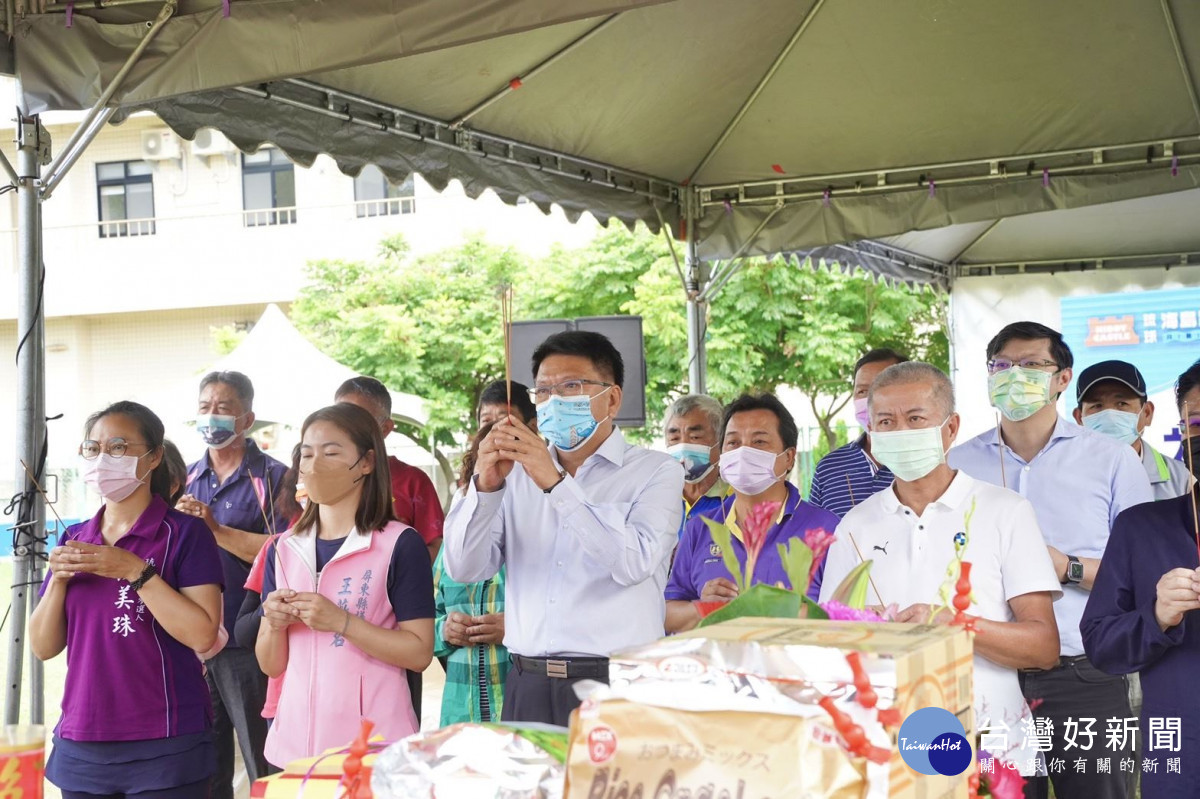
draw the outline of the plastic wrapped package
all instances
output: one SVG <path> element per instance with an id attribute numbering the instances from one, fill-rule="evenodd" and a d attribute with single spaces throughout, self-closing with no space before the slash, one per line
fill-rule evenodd
<path id="1" fill-rule="evenodd" d="M 548 725 L 523 724 L 511 725 L 463 723 L 411 736 L 386 748 L 375 761 L 371 784 L 376 799 L 531 799 L 561 799 L 563 792 L 567 733 L 565 729 Z"/>

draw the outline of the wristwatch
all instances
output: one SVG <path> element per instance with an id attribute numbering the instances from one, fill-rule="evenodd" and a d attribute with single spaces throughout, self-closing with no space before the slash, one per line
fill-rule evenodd
<path id="1" fill-rule="evenodd" d="M 544 493 L 547 494 L 551 493 L 554 489 L 566 479 L 567 473 L 564 469 L 559 469 L 559 477 L 557 481 L 547 488 L 543 489 Z"/>
<path id="2" fill-rule="evenodd" d="M 1082 582 L 1084 575 L 1084 568 L 1079 558 L 1073 555 L 1067 555 L 1068 561 L 1065 575 L 1066 579 L 1061 581 L 1064 584 L 1070 583 L 1074 584 L 1078 584 Z"/>
<path id="3" fill-rule="evenodd" d="M 148 562 L 138 578 L 129 584 L 130 588 L 134 591 L 138 591 L 151 579 L 158 574 L 156 567 Z"/>

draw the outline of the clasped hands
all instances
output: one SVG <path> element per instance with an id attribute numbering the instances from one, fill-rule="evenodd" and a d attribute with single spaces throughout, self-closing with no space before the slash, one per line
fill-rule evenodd
<path id="1" fill-rule="evenodd" d="M 451 612 L 447 616 L 443 626 L 442 636 L 444 641 L 453 646 L 464 647 L 474 645 L 503 644 L 504 630 L 504 613 L 496 613 L 473 616 L 459 612 Z"/>
<path id="2" fill-rule="evenodd" d="M 303 623 L 313 631 L 341 633 L 346 629 L 351 615 L 349 611 L 339 606 L 320 594 L 311 592 L 298 592 L 291 589 L 283 588 L 270 592 L 262 604 L 264 620 L 272 630 L 281 631 L 296 623 Z"/>
<path id="3" fill-rule="evenodd" d="M 480 444 L 475 469 L 476 488 L 481 492 L 490 493 L 500 489 L 515 463 L 519 463 L 538 487 L 546 490 L 560 480 L 559 472 L 543 439 L 519 419 L 510 415 L 498 422 Z"/>
<path id="4" fill-rule="evenodd" d="M 146 561 L 126 549 L 114 546 L 98 545 L 75 540 L 71 540 L 51 550 L 48 556 L 48 563 L 54 579 L 65 583 L 78 573 L 84 573 L 131 582 L 138 580 L 147 565 Z"/>

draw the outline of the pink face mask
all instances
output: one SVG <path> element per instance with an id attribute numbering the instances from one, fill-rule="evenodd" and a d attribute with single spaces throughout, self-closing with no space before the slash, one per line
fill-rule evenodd
<path id="1" fill-rule="evenodd" d="M 868 428 L 870 419 L 868 404 L 868 398 L 854 398 L 855 417 L 861 427 L 865 430 Z"/>
<path id="2" fill-rule="evenodd" d="M 116 458 L 106 453 L 102 453 L 93 459 L 83 459 L 82 475 L 84 482 L 98 492 L 108 501 L 120 502 L 129 497 L 146 480 L 137 478 L 138 464 L 141 456 L 125 456 Z"/>

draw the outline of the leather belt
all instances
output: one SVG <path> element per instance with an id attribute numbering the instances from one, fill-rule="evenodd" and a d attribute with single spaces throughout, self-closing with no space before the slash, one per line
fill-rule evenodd
<path id="1" fill-rule="evenodd" d="M 1060 657 L 1057 665 L 1050 669 L 1019 669 L 1023 673 L 1044 673 L 1049 671 L 1053 671 L 1089 661 L 1086 655 L 1079 655 L 1077 656 L 1066 656 Z"/>
<path id="2" fill-rule="evenodd" d="M 557 679 L 608 679 L 608 666 L 609 662 L 607 658 L 531 658 L 513 654 L 511 660 L 520 672 L 528 672 Z"/>

